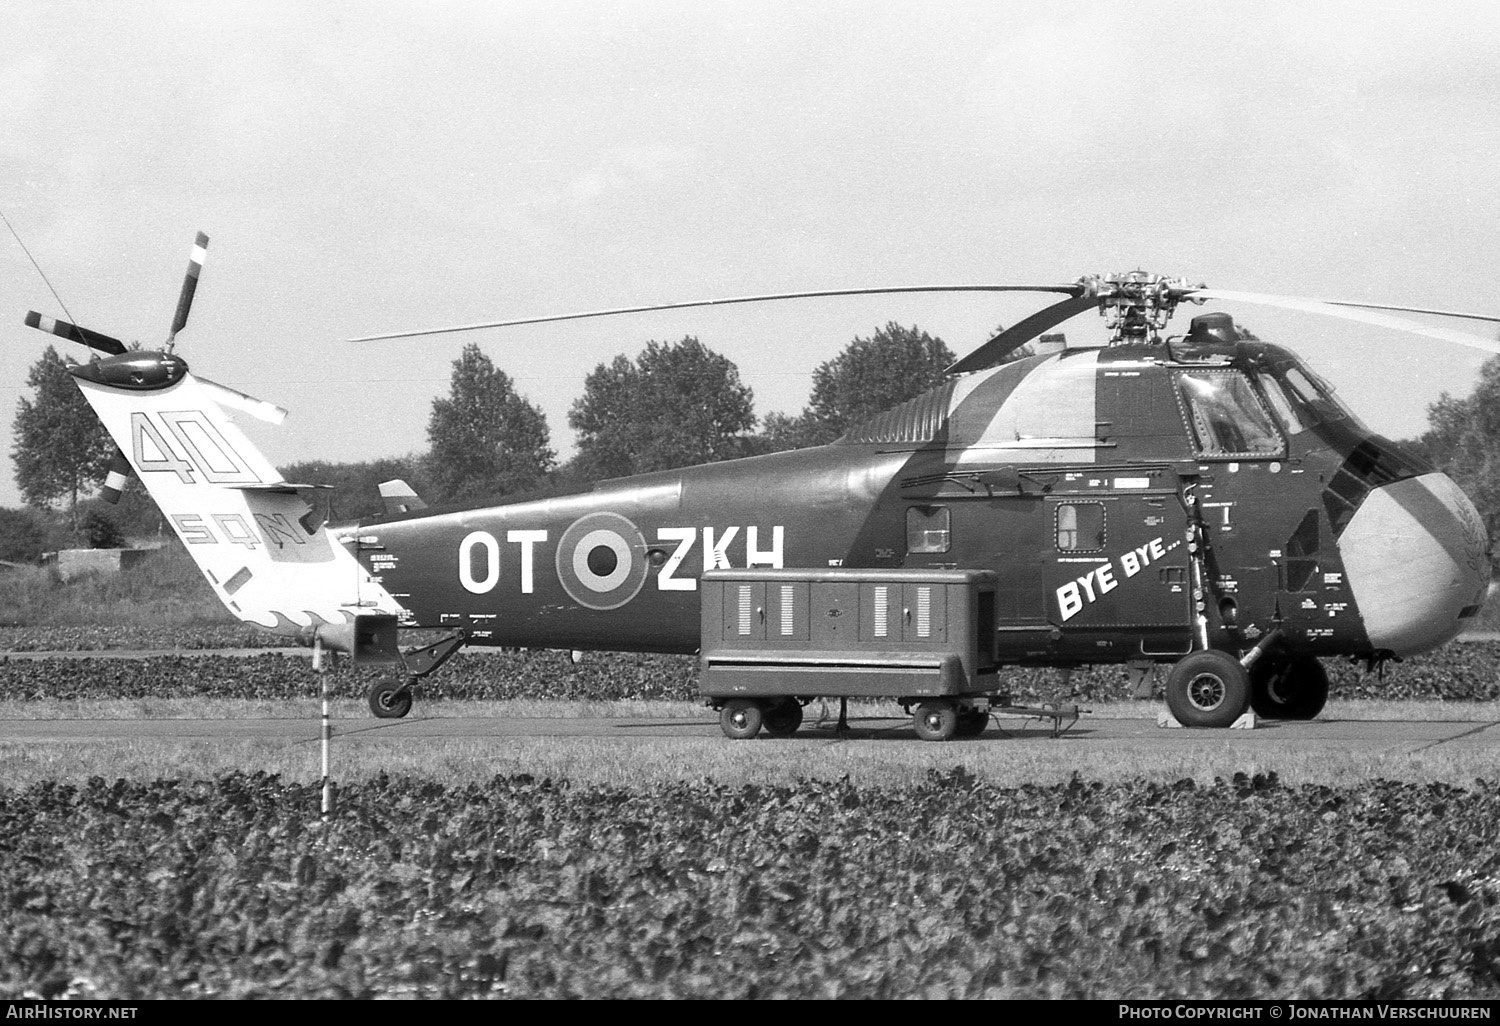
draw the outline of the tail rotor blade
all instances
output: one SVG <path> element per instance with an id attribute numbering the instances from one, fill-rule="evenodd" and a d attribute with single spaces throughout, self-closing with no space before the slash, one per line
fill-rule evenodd
<path id="1" fill-rule="evenodd" d="M 247 413 L 257 418 L 272 424 L 281 424 L 288 414 L 287 410 L 267 401 L 265 401 L 199 376 L 195 376 L 198 383 L 204 386 L 219 404 Z"/>
<path id="2" fill-rule="evenodd" d="M 42 315 L 34 311 L 29 311 L 25 318 L 26 326 L 44 331 L 110 355 L 115 355 L 126 352 L 127 348 L 124 343 L 112 337 L 63 321 Z"/>
<path id="3" fill-rule="evenodd" d="M 117 448 L 111 461 L 104 484 L 101 489 L 101 497 L 105 502 L 113 505 L 119 502 L 121 495 L 133 473 L 131 466 L 122 451 Z"/>
<path id="4" fill-rule="evenodd" d="M 178 332 L 186 325 L 199 278 L 206 255 L 206 248 L 209 240 L 207 235 L 200 230 L 197 234 L 167 341 L 170 346 Z"/>

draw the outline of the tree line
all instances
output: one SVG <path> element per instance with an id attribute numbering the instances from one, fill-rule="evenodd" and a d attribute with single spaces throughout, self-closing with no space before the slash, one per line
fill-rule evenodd
<path id="1" fill-rule="evenodd" d="M 404 478 L 430 502 L 480 504 L 583 487 L 604 480 L 827 443 L 842 435 L 850 426 L 941 383 L 954 357 L 947 344 L 924 331 L 890 322 L 867 338 L 856 337 L 838 356 L 815 369 L 809 403 L 799 415 L 775 412 L 758 419 L 752 389 L 742 381 L 736 364 L 690 335 L 675 343 L 651 341 L 634 358 L 621 354 L 592 370 L 567 416 L 576 437 L 576 455 L 559 463 L 545 418 L 476 344 L 467 345 L 454 363 L 448 394 L 433 401 L 426 453 L 406 457 Z M 383 466 L 357 483 L 360 495 L 375 496 L 375 486 L 389 468 Z M 329 471 L 330 465 L 298 465 L 286 469 L 287 475 Z M 377 501 L 351 510 L 351 516 L 377 512 Z"/>
<path id="2" fill-rule="evenodd" d="M 1468 495 L 1484 517 L 1491 539 L 1500 531 L 1500 355 L 1487 360 L 1481 367 L 1477 384 L 1467 397 L 1455 397 L 1445 392 L 1428 409 L 1429 428 L 1421 436 L 1405 444 L 1439 470 L 1449 475 Z"/>

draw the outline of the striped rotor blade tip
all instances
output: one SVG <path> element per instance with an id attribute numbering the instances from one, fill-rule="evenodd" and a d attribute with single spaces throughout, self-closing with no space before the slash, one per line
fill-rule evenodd
<path id="1" fill-rule="evenodd" d="M 113 355 L 124 353 L 127 347 L 120 341 L 109 336 L 40 314 L 30 310 L 25 317 L 25 325 L 89 347 L 98 351 Z"/>
<path id="2" fill-rule="evenodd" d="M 131 467 L 123 452 L 117 449 L 113 457 L 104 483 L 101 489 L 101 497 L 106 503 L 117 504 L 133 472 Z"/>
<path id="3" fill-rule="evenodd" d="M 28 311 L 24 322 L 26 326 L 66 338 L 70 337 L 69 330 L 72 326 L 66 322 L 62 322 L 34 311 Z"/>
<path id="4" fill-rule="evenodd" d="M 173 338 L 186 325 L 198 282 L 206 255 L 206 248 L 209 240 L 206 234 L 200 231 L 197 234 L 170 331 L 169 338 Z"/>

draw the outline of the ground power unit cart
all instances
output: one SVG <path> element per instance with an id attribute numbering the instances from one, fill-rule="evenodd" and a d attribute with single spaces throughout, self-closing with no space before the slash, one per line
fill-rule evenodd
<path id="1" fill-rule="evenodd" d="M 1075 720 L 1079 710 L 1017 707 L 999 693 L 995 652 L 997 575 L 993 571 L 937 569 L 828 569 L 713 570 L 701 577 L 700 689 L 704 698 L 719 712 L 722 731 L 730 739 L 749 739 L 764 730 L 773 737 L 788 737 L 801 727 L 804 705 L 818 697 L 894 699 L 911 717 L 918 737 L 934 741 L 980 735 L 994 710 Z"/>

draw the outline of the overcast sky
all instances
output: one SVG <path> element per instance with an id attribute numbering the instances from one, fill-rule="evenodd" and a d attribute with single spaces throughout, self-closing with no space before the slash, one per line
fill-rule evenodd
<path id="1" fill-rule="evenodd" d="M 780 291 L 916 284 L 1070 281 L 1085 273 L 1144 268 L 1221 288 L 1499 312 L 1500 3 L 1472 2 L 1129 3 L 533 2 L 1 2 L 9 41 L 0 63 L 0 205 L 79 323 L 129 340 L 164 341 L 195 230 L 212 236 L 195 310 L 177 348 L 198 372 L 291 409 L 284 426 L 245 425 L 273 462 L 367 459 L 425 449 L 427 416 L 463 344 L 475 340 L 547 415 L 556 449 L 571 453 L 566 411 L 596 364 L 691 334 L 737 363 L 761 413 L 802 409 L 813 367 L 892 320 L 940 335 L 960 355 L 1049 299 L 1034 296 L 888 297 L 771 304 L 354 345 L 349 336 L 529 315 Z M 1224 306 L 1261 335 L 1299 350 L 1375 429 L 1400 437 L 1423 430 L 1426 407 L 1444 391 L 1468 394 L 1483 353 L 1282 310 Z M 27 309 L 67 317 L 9 233 L 0 234 L 0 505 L 20 504 L 9 456 L 15 404 L 48 338 L 21 325 Z M 1073 337 L 1097 336 L 1099 317 L 1089 313 L 1064 326 Z"/>

